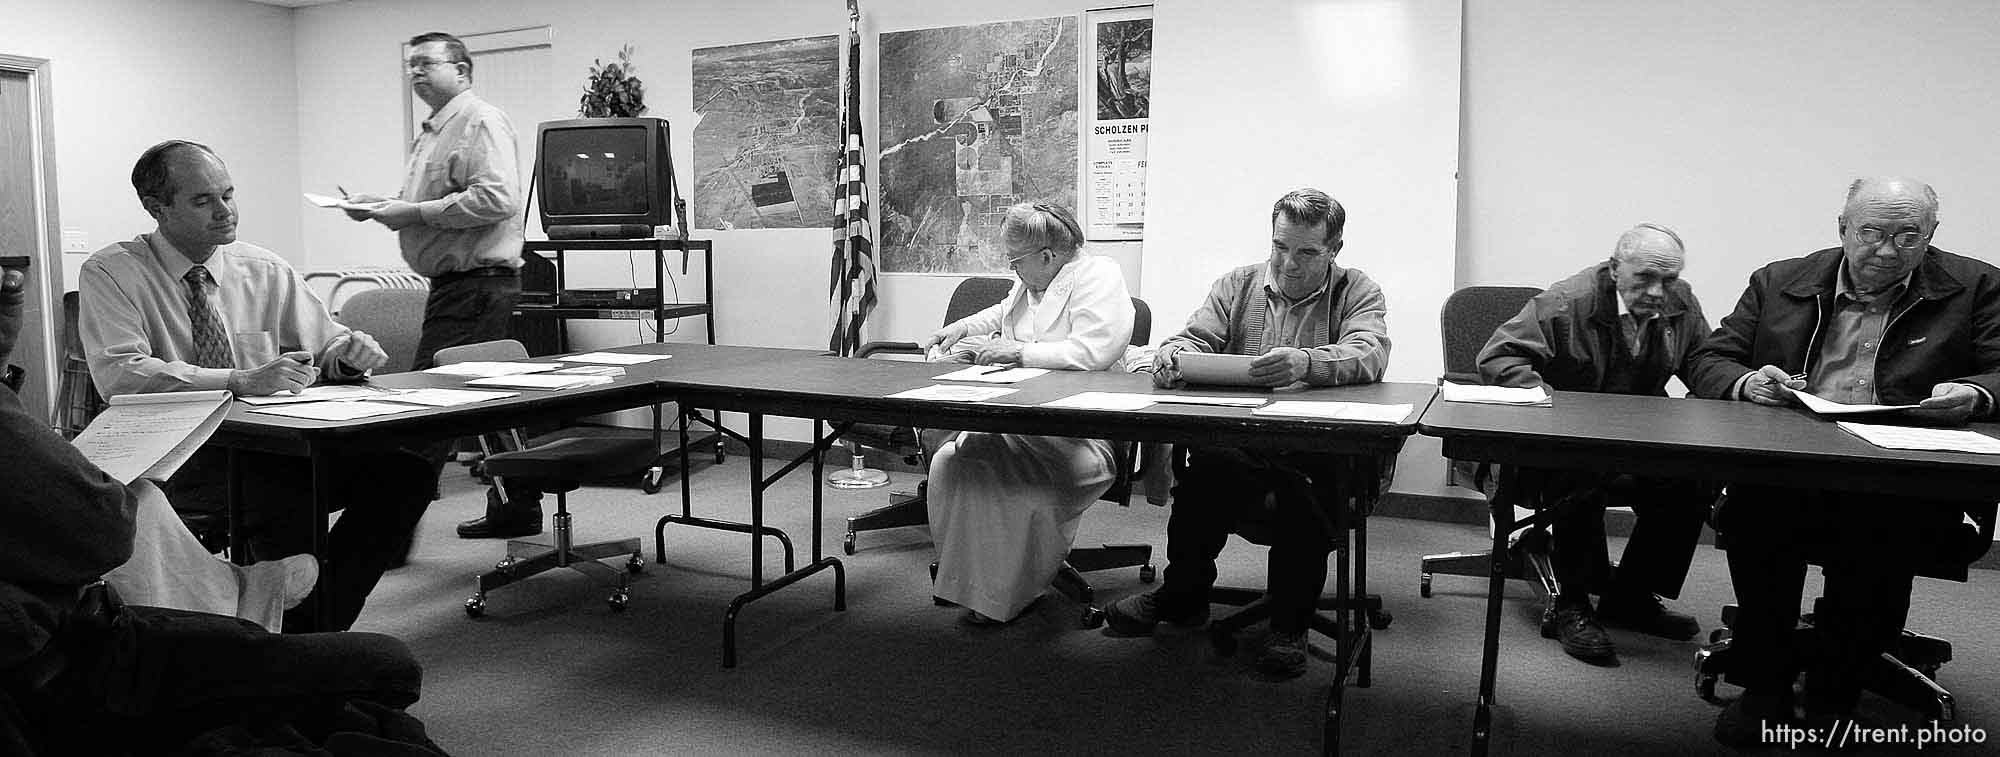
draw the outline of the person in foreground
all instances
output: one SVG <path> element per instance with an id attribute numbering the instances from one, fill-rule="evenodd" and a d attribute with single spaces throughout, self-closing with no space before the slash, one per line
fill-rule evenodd
<path id="1" fill-rule="evenodd" d="M 1841 246 L 1767 265 L 1753 273 L 1741 300 L 1694 355 L 1691 388 L 1698 396 L 1775 405 L 1794 405 L 1799 391 L 1846 403 L 1917 404 L 1904 415 L 1919 422 L 1949 424 L 1993 417 L 2000 380 L 2000 268 L 1930 246 L 1938 226 L 1938 197 L 1928 185 L 1913 180 L 1873 178 L 1853 182 L 1836 223 Z M 1805 672 L 1803 711 L 1809 724 L 1822 726 L 1853 717 L 1866 664 L 1893 643 L 1906 621 L 1914 573 L 1927 562 L 1967 564 L 1990 546 L 1967 538 L 1966 515 L 1976 510 L 1991 514 L 1990 503 L 1732 485 L 1714 520 L 1722 539 L 1739 608 L 1733 628 L 1730 681 L 1744 687 L 1744 694 L 1720 713 L 1713 732 L 1718 741 L 1735 746 L 1758 745 L 1765 727 L 1794 723 L 1793 682 Z M 1821 563 L 1826 581 L 1816 623 L 1825 647 L 1807 654 L 1794 641 L 1808 556 Z"/>
<path id="2" fill-rule="evenodd" d="M 1334 262 L 1343 245 L 1345 209 L 1319 189 L 1300 189 L 1279 198 L 1271 214 L 1271 253 L 1267 261 L 1238 268 L 1218 279 L 1183 331 L 1165 341 L 1154 357 L 1154 382 L 1163 387 L 1181 384 L 1176 355 L 1186 350 L 1262 356 L 1250 365 L 1250 377 L 1269 387 L 1342 385 L 1379 382 L 1389 357 L 1385 300 L 1381 288 L 1360 270 L 1341 267 Z M 1109 633 L 1143 636 L 1163 620 L 1182 626 L 1201 626 L 1209 614 L 1208 594 L 1216 579 L 1216 561 L 1237 519 L 1267 508 L 1275 521 L 1267 568 L 1272 611 L 1270 641 L 1252 665 L 1259 673 L 1272 678 L 1296 677 L 1307 669 L 1307 631 L 1325 580 L 1333 538 L 1307 492 L 1313 475 L 1332 462 L 1327 456 L 1308 453 L 1271 454 L 1242 449 L 1196 446 L 1175 463 L 1176 482 L 1168 530 L 1168 564 L 1159 590 L 1126 597 L 1106 608 Z"/>
<path id="3" fill-rule="evenodd" d="M 0 586 L 0 755 L 65 755 L 294 753 L 357 755 L 442 754 L 418 721 L 401 710 L 419 697 L 422 670 L 401 640 L 362 632 L 276 636 L 244 620 L 219 615 L 127 605 L 98 578 L 132 556 L 136 509 L 153 485 L 121 486 L 27 411 L 11 386 L 0 388 L 0 447 L 10 460 L 0 471 Z M 22 319 L 23 275 L 9 270 L 0 279 L 0 365 L 10 356 Z"/>
<path id="4" fill-rule="evenodd" d="M 1597 664 L 1615 659 L 1615 647 L 1599 621 L 1675 640 L 1692 639 L 1700 630 L 1694 617 L 1666 609 L 1659 597 L 1678 597 L 1717 491 L 1707 484 L 1642 476 L 1503 469 L 1492 497 L 1516 501 L 1538 501 L 1552 510 L 1553 569 L 1561 590 L 1544 616 L 1543 636 L 1558 639 L 1566 654 Z M 1667 380 L 1677 375 L 1690 384 L 1687 359 L 1711 330 L 1691 289 L 1680 277 L 1686 254 L 1680 237 L 1666 227 L 1643 223 L 1622 234 L 1610 258 L 1554 284 L 1526 304 L 1518 315 L 1499 327 L 1477 357 L 1481 380 L 1490 385 L 1666 397 Z M 1616 571 L 1609 562 L 1603 523 L 1605 507 L 1610 500 L 1633 507 L 1638 519 Z M 1589 597 L 1601 595 L 1595 609 Z"/>
<path id="5" fill-rule="evenodd" d="M 349 196 L 348 216 L 355 221 L 374 221 L 397 233 L 404 262 L 431 282 L 412 370 L 432 368 L 436 351 L 450 347 L 509 338 L 510 314 L 519 295 L 524 208 L 515 129 L 504 112 L 472 92 L 474 64 L 463 42 L 450 34 L 432 31 L 409 39 L 406 68 L 412 93 L 431 109 L 415 140 L 401 191 L 393 197 L 363 194 Z M 511 538 L 542 533 L 541 492 L 523 486 L 489 490 L 486 515 L 459 524 L 460 538 Z M 453 445 L 448 441 L 432 445 L 426 452 L 440 473 Z"/>
<path id="6" fill-rule="evenodd" d="M 966 608 L 966 620 L 977 625 L 1012 621 L 1036 599 L 1057 573 L 1073 542 L 1080 516 L 1115 480 L 1113 447 L 1104 440 L 965 432 L 942 444 L 931 458 L 927 515 L 939 554 L 934 596 Z M 1070 370 L 1109 370 L 1120 364 L 1134 328 L 1134 311 L 1120 267 L 1109 258 L 1081 253 L 1082 230 L 1066 209 L 1042 203 L 1024 203 L 1009 207 L 1000 229 L 1000 241 L 1019 280 L 1003 301 L 930 334 L 922 344 L 947 358 L 977 340 L 977 350 L 966 350 L 975 364 Z"/>
<path id="7" fill-rule="evenodd" d="M 387 358 L 371 336 L 334 323 L 319 299 L 281 258 L 262 248 L 236 241 L 235 187 L 223 162 L 204 145 L 174 139 L 149 148 L 135 164 L 131 179 L 143 206 L 158 223 L 156 231 L 104 248 L 85 261 L 80 272 L 79 331 L 94 384 L 106 398 L 130 393 L 225 389 L 253 397 L 302 390 L 319 376 L 331 380 L 359 380 Z M 431 470 L 422 458 L 403 451 L 346 454 L 326 462 L 333 489 L 332 509 L 347 508 L 329 534 L 318 592 L 329 602 L 330 626 L 316 626 L 310 601 L 288 613 L 284 626 L 287 631 L 342 630 L 350 627 L 383 571 L 396 561 L 431 499 Z M 255 557 L 268 560 L 310 551 L 313 466 L 305 458 L 242 450 L 246 534 Z M 179 470 L 163 489 L 176 508 L 219 511 L 226 505 L 228 452 L 206 447 Z"/>

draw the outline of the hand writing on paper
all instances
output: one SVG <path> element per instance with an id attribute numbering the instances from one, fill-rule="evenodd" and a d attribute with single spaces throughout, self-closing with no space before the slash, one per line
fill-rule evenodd
<path id="1" fill-rule="evenodd" d="M 386 201 L 390 198 L 364 193 L 348 195 L 343 193 L 343 201 L 352 205 L 372 205 Z M 350 219 L 358 222 L 372 220 L 372 208 L 364 208 L 350 207 L 343 210 Z"/>
<path id="2" fill-rule="evenodd" d="M 1259 385 L 1273 387 L 1286 385 L 1302 380 L 1310 369 L 1310 360 L 1305 351 L 1295 347 L 1280 347 L 1270 350 L 1250 363 L 1249 377 Z"/>
<path id="3" fill-rule="evenodd" d="M 1930 422 L 1953 425 L 1962 425 L 1977 411 L 1983 397 L 1979 390 L 1968 384 L 1956 383 L 1940 383 L 1933 387 L 1931 396 L 1922 401 L 1917 409 L 1906 411 L 1910 416 Z"/>
<path id="4" fill-rule="evenodd" d="M 1795 378 L 1782 369 L 1772 365 L 1766 365 L 1750 374 L 1742 389 L 1745 399 L 1760 404 L 1774 406 L 1784 406 L 1798 402 L 1792 393 L 1806 389 L 1807 382 L 1801 378 Z"/>
<path id="5" fill-rule="evenodd" d="M 247 396 L 265 396 L 288 391 L 296 394 L 312 383 L 315 373 L 311 365 L 311 354 L 306 352 L 288 352 L 257 368 L 235 370 L 230 377 L 227 388 L 235 394 Z"/>
<path id="6" fill-rule="evenodd" d="M 973 362 L 983 365 L 1019 365 L 1022 358 L 1023 342 L 1002 337 L 992 338 L 978 353 Z"/>
<path id="7" fill-rule="evenodd" d="M 406 201 L 390 199 L 374 206 L 366 213 L 369 219 L 374 220 L 395 231 L 422 224 L 423 220 L 417 205 Z"/>

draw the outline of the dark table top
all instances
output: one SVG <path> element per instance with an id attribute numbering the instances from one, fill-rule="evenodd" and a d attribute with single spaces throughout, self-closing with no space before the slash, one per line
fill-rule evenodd
<path id="1" fill-rule="evenodd" d="M 317 421 L 249 412 L 250 406 L 237 402 L 215 441 L 272 450 L 301 449 L 306 442 L 363 445 L 386 439 L 437 438 L 679 400 L 697 407 L 785 416 L 1005 432 L 1351 452 L 1392 452 L 1417 429 L 1417 419 L 1435 391 L 1430 384 L 1381 384 L 1281 392 L 1219 387 L 1155 390 L 1146 374 L 1059 371 L 1007 386 L 1018 391 L 984 403 L 957 403 L 887 398 L 889 394 L 938 383 L 930 378 L 964 366 L 834 357 L 812 350 L 664 343 L 619 348 L 612 351 L 673 354 L 671 359 L 623 367 L 627 373 L 610 384 L 559 391 L 517 390 L 518 396 L 450 408 L 424 408 L 410 412 L 341 422 Z M 1412 412 L 1400 423 L 1380 423 L 1252 416 L 1249 408 L 1161 404 L 1137 411 L 1101 411 L 1040 407 L 1041 403 L 1087 391 L 1242 396 L 1264 399 L 1412 404 Z M 371 383 L 394 388 L 462 387 L 463 378 L 423 373 L 377 376 Z"/>
<path id="2" fill-rule="evenodd" d="M 1457 459 L 1555 468 L 1660 474 L 1729 482 L 1743 482 L 1927 496 L 1994 498 L 2000 490 L 2000 455 L 1882 449 L 1840 429 L 1831 421 L 1800 408 L 1775 408 L 1741 402 L 1554 391 L 1552 407 L 1524 407 L 1438 401 L 1431 404 L 1418 423 L 1423 434 L 1443 438 L 1445 455 Z M 2000 438 L 2000 424 L 1978 422 L 1969 429 Z M 1846 416 L 1857 422 L 1895 424 L 1890 416 Z"/>

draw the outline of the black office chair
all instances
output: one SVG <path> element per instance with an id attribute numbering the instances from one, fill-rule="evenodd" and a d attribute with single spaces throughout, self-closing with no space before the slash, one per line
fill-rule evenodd
<path id="1" fill-rule="evenodd" d="M 1440 313 L 1445 369 L 1443 380 L 1463 384 L 1481 384 L 1476 358 L 1495 330 L 1519 313 L 1528 301 L 1543 291 L 1533 287 L 1503 286 L 1472 286 L 1455 291 L 1446 301 Z M 1550 597 L 1560 592 L 1549 559 L 1549 538 L 1544 511 L 1532 502 L 1504 503 L 1536 509 L 1535 514 L 1516 520 L 1506 568 L 1509 579 L 1534 578 Z M 1461 461 L 1447 461 L 1447 483 L 1495 496 L 1510 497 L 1534 488 L 1517 486 L 1516 471 Z M 1489 549 L 1424 556 L 1420 564 L 1420 596 L 1430 598 L 1435 573 L 1483 578 L 1491 575 L 1491 555 Z M 1488 506 L 1499 506 L 1503 503 L 1490 502 Z"/>
<path id="2" fill-rule="evenodd" d="M 1956 714 L 1955 697 L 1937 682 L 1940 667 L 1953 658 L 1950 641 L 1905 629 L 1892 649 L 1880 656 L 1862 674 L 1864 687 L 1933 721 L 1952 721 Z M 1968 580 L 1968 566 L 1991 549 L 1995 535 L 1995 504 L 1989 503 L 1981 511 L 1970 514 L 1975 523 L 1964 528 L 1964 541 L 1954 544 L 1940 544 L 1919 569 L 1919 576 L 1963 582 Z M 1731 603 L 1722 609 L 1723 628 L 1712 630 L 1709 643 L 1694 654 L 1697 695 L 1714 702 L 1717 681 L 1729 668 L 1732 653 L 1729 628 L 1735 621 L 1737 606 Z M 1811 650 L 1825 647 L 1817 641 L 1812 613 L 1802 616 L 1793 643 L 1794 649 Z M 1727 533 L 1717 532 L 1717 548 L 1726 548 Z M 1726 498 L 1716 506 L 1719 512 L 1726 504 Z M 1815 599 L 1815 612 L 1823 599 Z"/>
<path id="3" fill-rule="evenodd" d="M 599 573 L 614 585 L 607 601 L 613 611 L 623 611 L 629 600 L 628 573 L 637 574 L 645 566 L 639 537 L 579 544 L 573 543 L 571 516 L 567 511 L 566 494 L 583 483 L 646 468 L 659 454 L 651 437 L 575 437 L 558 439 L 527 448 L 489 454 L 483 460 L 484 469 L 498 487 L 509 482 L 556 495 L 556 512 L 553 517 L 554 544 L 522 539 L 508 540 L 506 557 L 488 571 L 477 576 L 477 591 L 463 602 L 466 614 L 477 619 L 485 614 L 487 592 L 552 569 L 566 567 L 586 574 Z M 436 362 L 441 365 L 470 361 L 526 360 L 528 353 L 521 343 L 511 340 L 499 340 L 447 348 L 436 353 Z M 625 571 L 610 568 L 597 560 L 626 556 Z"/>

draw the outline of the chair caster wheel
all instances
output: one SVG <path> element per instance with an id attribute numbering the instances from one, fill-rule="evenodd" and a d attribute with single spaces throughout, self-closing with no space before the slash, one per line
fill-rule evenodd
<path id="1" fill-rule="evenodd" d="M 1368 624 L 1371 629 L 1376 630 L 1385 630 L 1393 623 L 1393 615 L 1387 611 L 1373 611 L 1367 613 Z"/>
<path id="2" fill-rule="evenodd" d="M 719 441 L 715 446 L 714 461 L 715 464 L 720 465 L 724 463 L 726 459 L 726 454 L 724 445 Z"/>
<path id="3" fill-rule="evenodd" d="M 1433 596 L 1432 583 L 1432 574 L 1426 573 L 1421 576 L 1420 581 L 1419 593 L 1421 598 L 1429 598 Z"/>
<path id="4" fill-rule="evenodd" d="M 465 612 L 469 618 L 480 618 L 484 616 L 485 612 L 485 601 L 483 593 L 470 596 L 464 601 L 463 606 Z"/>
<path id="5" fill-rule="evenodd" d="M 629 591 L 622 589 L 614 591 L 609 597 L 607 601 L 609 608 L 615 612 L 623 612 L 629 603 Z"/>
<path id="6" fill-rule="evenodd" d="M 1139 572 L 1139 576 L 1141 583 L 1150 584 L 1155 582 L 1157 574 L 1155 567 L 1151 564 L 1141 565 Z"/>
<path id="7" fill-rule="evenodd" d="M 1710 674 L 1698 674 L 1696 678 L 1696 692 L 1700 698 L 1709 701 L 1715 701 L 1718 676 Z"/>
<path id="8" fill-rule="evenodd" d="M 856 544 L 857 535 L 853 532 L 849 532 L 844 535 L 842 547 L 845 555 L 852 556 L 857 552 Z"/>
<path id="9" fill-rule="evenodd" d="M 1227 657 L 1233 656 L 1238 648 L 1238 642 L 1232 633 L 1221 631 L 1210 631 L 1210 638 L 1211 644 L 1219 656 Z"/>
<path id="10" fill-rule="evenodd" d="M 626 562 L 626 568 L 629 573 L 634 574 L 638 574 L 642 572 L 644 568 L 643 552 L 635 551 Z"/>
<path id="11" fill-rule="evenodd" d="M 502 560 L 494 565 L 494 570 L 501 573 L 511 575 L 514 566 L 514 562 L 512 558 Z"/>
<path id="12" fill-rule="evenodd" d="M 656 494 L 661 490 L 664 476 L 663 468 L 656 466 L 651 466 L 641 479 L 641 490 L 648 495 Z"/>
<path id="13" fill-rule="evenodd" d="M 1103 610 L 1095 607 L 1086 607 L 1080 614 L 1080 624 L 1082 629 L 1095 629 L 1100 627 L 1104 624 L 1105 614 Z"/>
<path id="14" fill-rule="evenodd" d="M 929 565 L 929 577 L 931 582 L 935 585 L 939 568 L 938 562 L 934 561 Z"/>

